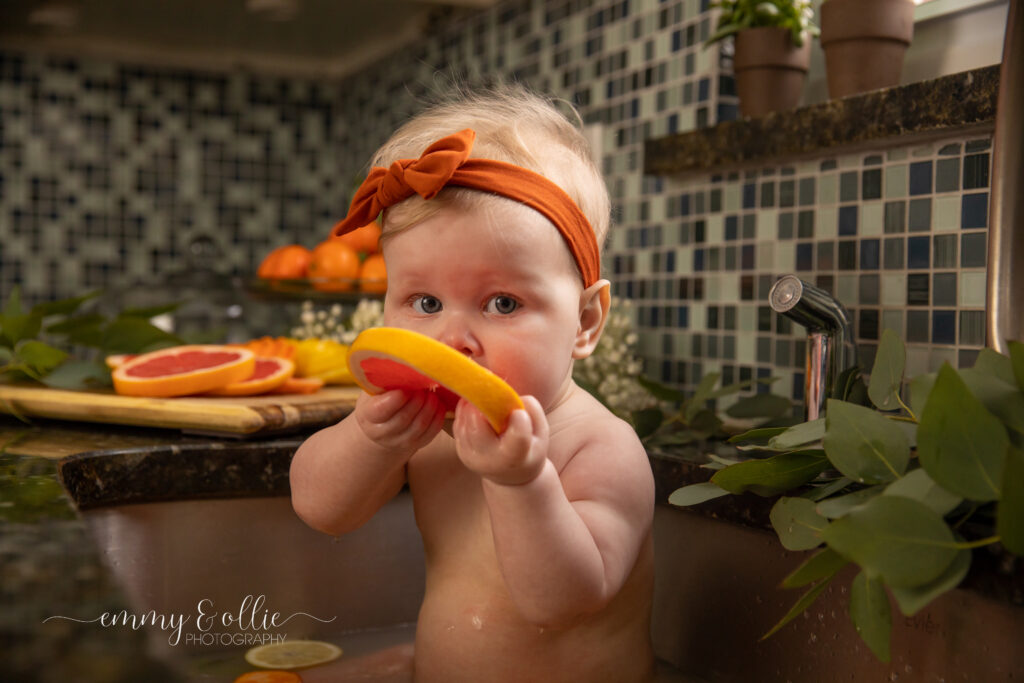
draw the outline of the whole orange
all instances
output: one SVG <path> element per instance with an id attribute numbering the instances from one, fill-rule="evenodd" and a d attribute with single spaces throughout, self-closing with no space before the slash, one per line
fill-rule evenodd
<path id="1" fill-rule="evenodd" d="M 312 279 L 314 288 L 323 291 L 348 291 L 352 289 L 359 274 L 360 264 L 358 255 L 356 251 L 336 238 L 332 238 L 322 242 L 313 249 L 311 261 L 308 270 L 308 277 Z"/>
<path id="2" fill-rule="evenodd" d="M 274 249 L 266 256 L 260 265 L 257 273 L 258 277 L 266 279 L 297 279 L 306 277 L 312 255 L 309 249 L 303 246 L 295 244 L 289 244 Z"/>
<path id="3" fill-rule="evenodd" d="M 382 254 L 370 254 L 363 262 L 359 273 L 360 285 L 360 290 L 369 293 L 385 293 L 387 285 L 387 274 L 384 259 Z"/>
<path id="4" fill-rule="evenodd" d="M 381 232 L 381 226 L 375 221 L 370 223 L 335 238 L 351 247 L 356 251 L 362 253 L 375 253 L 379 251 L 379 243 Z"/>

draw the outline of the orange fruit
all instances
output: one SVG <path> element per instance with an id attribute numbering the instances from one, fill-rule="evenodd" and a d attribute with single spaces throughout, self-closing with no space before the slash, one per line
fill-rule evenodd
<path id="1" fill-rule="evenodd" d="M 183 345 L 142 354 L 121 364 L 111 373 L 116 393 L 124 395 L 154 397 L 170 397 L 204 393 L 225 385 L 248 378 L 252 373 L 255 366 L 255 355 L 252 351 L 220 345 Z"/>
<path id="2" fill-rule="evenodd" d="M 357 252 L 351 247 L 336 239 L 328 239 L 315 247 L 312 253 L 312 258 L 307 273 L 315 288 L 322 291 L 348 291 L 352 289 L 359 274 L 360 263 Z"/>
<path id="3" fill-rule="evenodd" d="M 283 383 L 268 392 L 274 394 L 309 394 L 317 392 L 324 386 L 325 382 L 323 379 L 315 377 L 298 377 L 292 376 Z"/>
<path id="4" fill-rule="evenodd" d="M 295 669 L 309 667 L 328 662 L 340 657 L 343 653 L 341 648 L 329 642 L 309 640 L 288 640 L 283 642 L 271 643 L 251 648 L 245 654 L 245 660 L 251 665 L 268 669 Z"/>
<path id="5" fill-rule="evenodd" d="M 301 677 L 296 673 L 290 671 L 276 670 L 266 670 L 262 671 L 253 671 L 243 674 L 235 679 L 233 683 L 302 683 Z"/>
<path id="6" fill-rule="evenodd" d="M 524 408 L 517 393 L 501 378 L 449 346 L 419 333 L 397 328 L 378 327 L 365 330 L 351 343 L 348 355 L 348 365 L 357 384 L 370 394 L 378 394 L 391 389 L 419 389 L 436 391 L 447 410 L 454 410 L 460 396 L 474 405 L 486 418 L 496 433 L 504 432 L 511 411 Z"/>
<path id="7" fill-rule="evenodd" d="M 295 367 L 292 361 L 284 358 L 269 356 L 258 356 L 255 361 L 255 366 L 252 373 L 248 378 L 228 384 L 208 392 L 209 395 L 224 396 L 241 396 L 262 394 L 277 388 L 290 378 L 294 373 Z"/>
<path id="8" fill-rule="evenodd" d="M 363 262 L 361 266 L 359 275 L 360 285 L 360 290 L 369 293 L 385 293 L 387 285 L 387 277 L 384 259 L 382 254 L 376 253 L 368 256 Z"/>
<path id="9" fill-rule="evenodd" d="M 310 250 L 303 246 L 295 244 L 291 244 L 276 248 L 269 253 L 261 263 L 257 272 L 258 277 L 266 279 L 296 279 L 305 278 L 312 256 Z"/>
<path id="10" fill-rule="evenodd" d="M 332 239 L 339 241 L 351 247 L 356 251 L 362 253 L 374 253 L 379 251 L 379 243 L 382 230 L 380 225 L 375 221 L 361 227 Z"/>

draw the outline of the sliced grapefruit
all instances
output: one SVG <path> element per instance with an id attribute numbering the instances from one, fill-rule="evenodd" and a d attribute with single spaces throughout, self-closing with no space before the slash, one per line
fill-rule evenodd
<path id="1" fill-rule="evenodd" d="M 208 392 L 209 395 L 224 396 L 244 396 L 262 394 L 277 388 L 293 376 L 295 367 L 292 361 L 284 358 L 269 356 L 256 356 L 253 373 L 246 379 L 233 382 Z"/>
<path id="2" fill-rule="evenodd" d="M 277 387 L 267 392 L 273 394 L 309 394 L 317 392 L 323 387 L 325 383 L 323 379 L 312 377 L 297 377 L 293 376 Z"/>
<path id="3" fill-rule="evenodd" d="M 114 370 L 115 369 L 129 360 L 135 358 L 139 354 L 113 354 L 105 357 L 105 363 L 110 370 Z"/>
<path id="4" fill-rule="evenodd" d="M 500 377 L 449 346 L 419 333 L 397 328 L 378 327 L 364 330 L 351 345 L 348 355 L 348 364 L 356 383 L 370 394 L 378 394 L 391 389 L 423 389 L 437 392 L 442 403 L 449 411 L 454 410 L 460 396 L 474 405 L 485 417 L 497 433 L 503 432 L 512 411 L 524 408 L 517 393 Z"/>
<path id="5" fill-rule="evenodd" d="M 124 395 L 154 397 L 170 397 L 204 393 L 228 384 L 246 379 L 251 375 L 255 366 L 255 354 L 247 349 L 215 345 L 183 345 L 142 354 L 118 366 L 112 374 L 115 391 Z"/>

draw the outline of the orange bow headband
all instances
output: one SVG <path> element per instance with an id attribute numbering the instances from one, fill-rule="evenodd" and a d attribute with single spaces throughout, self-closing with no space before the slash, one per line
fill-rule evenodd
<path id="1" fill-rule="evenodd" d="M 428 200 L 449 185 L 489 192 L 515 200 L 534 209 L 546 217 L 561 233 L 580 271 L 585 286 L 589 287 L 599 279 L 600 263 L 597 241 L 589 221 L 576 204 L 561 188 L 543 176 L 520 166 L 495 160 L 468 158 L 476 135 L 473 130 L 467 129 L 440 139 L 428 147 L 418 159 L 404 159 L 393 162 L 389 168 L 374 167 L 354 195 L 346 218 L 334 226 L 332 235 L 339 236 L 373 221 L 383 210 L 417 194 Z"/>

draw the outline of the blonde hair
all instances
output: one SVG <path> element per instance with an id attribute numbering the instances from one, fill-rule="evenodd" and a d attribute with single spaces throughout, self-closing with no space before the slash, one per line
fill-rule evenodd
<path id="1" fill-rule="evenodd" d="M 592 224 L 599 247 L 603 244 L 610 225 L 610 201 L 603 177 L 591 155 L 589 144 L 582 131 L 561 113 L 552 102 L 520 85 L 505 84 L 478 91 L 457 88 L 443 100 L 429 107 L 399 128 L 373 157 L 372 165 L 386 167 L 396 160 L 419 157 L 426 148 L 442 137 L 470 127 L 477 133 L 470 156 L 508 162 L 539 173 L 556 184 L 571 197 Z M 485 203 L 513 201 L 500 196 L 458 187 L 447 187 L 429 202 L 414 196 L 386 210 L 383 221 L 384 237 L 421 222 L 444 207 L 476 208 Z"/>

